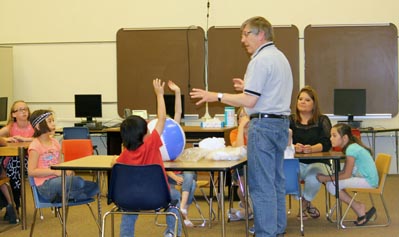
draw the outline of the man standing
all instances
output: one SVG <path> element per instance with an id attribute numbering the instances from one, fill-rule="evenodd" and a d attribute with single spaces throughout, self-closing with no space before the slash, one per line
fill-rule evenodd
<path id="1" fill-rule="evenodd" d="M 239 79 L 233 79 L 235 88 L 244 92 L 238 94 L 216 93 L 194 88 L 190 94 L 191 98 L 201 99 L 196 103 L 198 105 L 205 102 L 214 102 L 218 101 L 233 106 L 244 106 L 251 119 L 248 132 L 248 181 L 250 194 L 254 205 L 254 224 L 257 237 L 269 237 L 284 236 L 286 224 L 285 195 L 285 181 L 283 169 L 284 150 L 288 141 L 288 135 L 290 106 L 293 83 L 291 68 L 287 59 L 281 51 L 276 48 L 273 42 L 274 35 L 272 26 L 265 18 L 257 16 L 246 20 L 241 27 L 241 42 L 251 56 L 243 81 Z"/>

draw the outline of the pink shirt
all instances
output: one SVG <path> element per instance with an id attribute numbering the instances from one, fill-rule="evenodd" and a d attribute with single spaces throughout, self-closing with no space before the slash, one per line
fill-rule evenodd
<path id="1" fill-rule="evenodd" d="M 33 137 L 34 131 L 33 127 L 29 124 L 27 127 L 23 128 L 18 127 L 17 123 L 15 121 L 10 127 L 10 132 L 9 132 L 10 137 L 15 136 L 29 137 Z"/>
<path id="2" fill-rule="evenodd" d="M 31 143 L 28 150 L 29 154 L 32 151 L 36 151 L 39 155 L 38 165 L 37 168 L 50 168 L 51 165 L 60 163 L 61 162 L 60 157 L 60 145 L 59 143 L 56 139 L 52 138 L 51 139 L 52 144 L 50 146 L 46 146 L 41 143 L 38 139 L 34 139 Z M 49 175 L 51 176 L 39 177 L 35 177 L 34 179 L 37 186 L 41 185 L 48 179 L 56 177 L 58 177 L 54 175 Z"/>

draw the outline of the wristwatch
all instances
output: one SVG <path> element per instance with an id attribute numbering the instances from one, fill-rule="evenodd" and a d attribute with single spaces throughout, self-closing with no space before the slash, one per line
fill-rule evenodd
<path id="1" fill-rule="evenodd" d="M 217 96 L 219 102 L 221 102 L 221 101 L 223 97 L 223 93 L 218 93 Z"/>

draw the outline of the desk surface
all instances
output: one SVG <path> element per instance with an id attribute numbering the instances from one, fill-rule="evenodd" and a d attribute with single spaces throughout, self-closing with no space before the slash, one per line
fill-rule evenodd
<path id="1" fill-rule="evenodd" d="M 225 171 L 236 167 L 242 165 L 246 163 L 246 159 L 243 159 L 235 161 L 216 161 L 203 159 L 197 162 L 188 162 L 182 161 L 164 162 L 165 170 L 176 171 L 188 170 L 197 171 Z M 51 166 L 52 169 L 61 170 L 109 170 L 112 168 L 111 163 L 116 156 L 104 155 L 91 155 L 83 158 L 61 163 L 56 165 Z"/>
<path id="2" fill-rule="evenodd" d="M 203 128 L 199 126 L 182 126 L 183 131 L 186 132 L 226 132 L 231 130 L 235 128 L 236 127 L 232 127 L 214 128 Z M 120 128 L 118 127 L 116 128 L 106 128 L 101 131 L 105 132 L 119 132 L 120 130 Z"/>
<path id="3" fill-rule="evenodd" d="M 391 132 L 395 132 L 399 131 L 399 128 L 380 128 L 364 129 L 365 128 L 358 130 L 362 133 L 378 133 Z"/>
<path id="4" fill-rule="evenodd" d="M 20 142 L 18 143 L 7 143 L 7 145 L 5 146 L 1 146 L 0 149 L 0 156 L 18 156 L 18 150 L 20 147 L 27 148 L 29 147 L 30 142 Z"/>
<path id="5" fill-rule="evenodd" d="M 343 159 L 345 158 L 345 154 L 341 152 L 329 151 L 331 152 L 325 152 L 307 153 L 295 153 L 294 156 L 295 158 L 302 159 L 310 160 L 311 159 L 324 159 L 322 160 L 329 159 Z"/>

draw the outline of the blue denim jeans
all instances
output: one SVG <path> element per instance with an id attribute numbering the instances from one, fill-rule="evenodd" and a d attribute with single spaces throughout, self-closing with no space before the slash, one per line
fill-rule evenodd
<path id="1" fill-rule="evenodd" d="M 120 237 L 134 237 L 135 227 L 135 223 L 138 217 L 138 215 L 122 215 L 122 217 L 120 227 Z M 174 227 L 175 219 L 173 216 L 169 215 L 166 217 L 166 221 L 167 227 L 164 233 L 166 233 L 165 234 L 169 232 L 173 234 L 174 234 Z M 171 199 L 174 200 L 180 200 L 180 194 L 177 190 L 173 189 L 170 190 L 171 194 Z M 176 214 L 179 218 L 180 216 L 178 209 L 174 208 L 170 208 L 166 211 L 174 212 L 172 213 Z M 181 222 L 179 219 L 178 224 L 178 231 L 177 236 L 181 236 Z M 178 208 L 179 204 L 179 203 L 175 204 Z"/>
<path id="2" fill-rule="evenodd" d="M 66 176 L 66 190 L 68 194 L 68 199 L 73 200 L 86 200 L 94 196 L 99 193 L 99 188 L 97 183 L 91 181 L 87 181 L 82 178 L 78 176 Z M 36 187 L 40 195 L 50 201 L 52 201 L 57 195 L 60 199 L 62 195 L 62 184 L 61 177 L 57 177 L 46 180 L 42 185 Z"/>
<path id="3" fill-rule="evenodd" d="M 280 233 L 284 233 L 286 226 L 285 183 L 284 170 L 283 172 L 284 151 L 288 142 L 288 133 L 289 123 L 288 119 L 263 118 L 261 119 L 255 118 L 250 121 L 248 133 L 247 155 L 248 159 L 248 182 L 250 194 L 253 202 L 254 210 L 254 220 L 255 232 L 257 237 L 274 237 Z"/>
<path id="4" fill-rule="evenodd" d="M 186 191 L 189 192 L 188 200 L 187 201 L 187 205 L 190 205 L 193 201 L 195 191 L 196 187 L 196 182 L 197 176 L 195 172 L 185 171 L 183 172 L 175 175 L 179 176 L 183 176 L 182 191 Z M 176 181 L 169 177 L 168 176 L 168 180 L 171 189 L 175 189 L 175 185 L 177 185 Z"/>
<path id="5" fill-rule="evenodd" d="M 316 163 L 308 164 L 300 163 L 300 179 L 305 181 L 302 197 L 308 201 L 312 201 L 315 197 L 320 189 L 321 185 L 321 183 L 317 180 L 316 175 L 319 173 L 327 175 L 328 173 L 327 169 L 325 164 L 321 163 Z"/>

